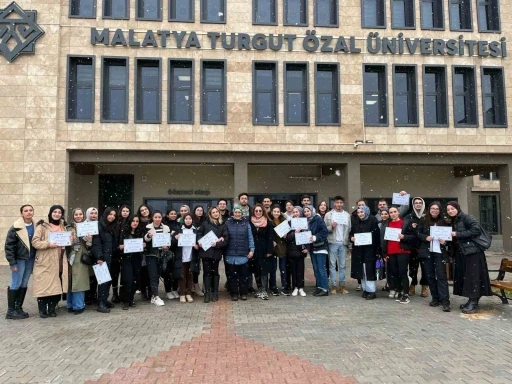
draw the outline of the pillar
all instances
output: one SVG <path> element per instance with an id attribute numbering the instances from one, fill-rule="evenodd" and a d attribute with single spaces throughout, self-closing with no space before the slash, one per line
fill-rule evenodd
<path id="1" fill-rule="evenodd" d="M 346 164 L 344 175 L 345 179 L 346 196 L 345 209 L 351 213 L 355 207 L 357 201 L 362 197 L 361 188 L 361 179 L 360 162 L 351 161 Z"/>
<path id="2" fill-rule="evenodd" d="M 512 163 L 510 163 L 499 167 L 500 187 L 500 204 L 501 224 L 503 239 L 504 252 L 512 252 L 512 185 L 511 187 L 512 179 Z"/>
<path id="3" fill-rule="evenodd" d="M 236 158 L 234 162 L 234 190 L 233 188 L 234 194 L 234 201 L 237 202 L 238 200 L 238 195 L 243 192 L 249 193 L 248 188 L 248 165 L 245 159 Z"/>

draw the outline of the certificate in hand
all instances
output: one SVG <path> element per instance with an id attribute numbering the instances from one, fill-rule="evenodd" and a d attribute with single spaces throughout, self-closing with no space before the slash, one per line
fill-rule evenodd
<path id="1" fill-rule="evenodd" d="M 387 227 L 385 230 L 385 234 L 384 239 L 390 241 L 394 241 L 398 242 L 400 241 L 399 236 L 401 234 L 402 230 L 399 228 L 393 228 Z"/>
<path id="2" fill-rule="evenodd" d="M 431 236 L 435 239 L 443 239 L 446 241 L 452 241 L 452 235 L 451 237 L 452 227 L 448 226 L 431 226 L 430 229 L 430 236 Z"/>
<path id="3" fill-rule="evenodd" d="M 279 237 L 281 238 L 288 233 L 291 229 L 290 224 L 289 226 L 288 221 L 285 220 L 274 228 L 274 230 Z"/>
<path id="4" fill-rule="evenodd" d="M 349 223 L 349 217 L 343 212 L 338 212 L 334 211 L 332 214 L 332 221 L 336 222 L 337 224 L 344 225 L 348 225 Z"/>
<path id="5" fill-rule="evenodd" d="M 354 234 L 355 239 L 355 243 L 353 243 L 357 246 L 370 245 L 372 244 L 372 233 L 370 232 L 366 232 L 364 233 L 360 233 Z"/>
<path id="6" fill-rule="evenodd" d="M 182 247 L 186 247 L 195 246 L 196 244 L 196 234 L 192 233 L 181 233 L 178 240 L 178 246 Z"/>
<path id="7" fill-rule="evenodd" d="M 143 240 L 142 238 L 139 238 L 135 239 L 125 239 L 123 245 L 124 243 L 124 252 L 125 254 L 129 253 L 133 253 L 142 252 L 143 250 Z"/>
<path id="8" fill-rule="evenodd" d="M 410 195 L 411 194 L 400 195 L 400 193 L 393 193 L 392 202 L 392 204 L 397 205 L 409 205 Z"/>
<path id="9" fill-rule="evenodd" d="M 88 234 L 92 235 L 96 235 L 99 233 L 98 230 L 98 222 L 96 221 L 92 221 L 88 222 L 76 223 L 77 235 L 79 237 L 83 237 L 88 235 Z"/>
<path id="10" fill-rule="evenodd" d="M 198 243 L 201 244 L 202 247 L 204 251 L 206 251 L 211 248 L 211 243 L 216 242 L 219 240 L 218 238 L 213 231 L 210 231 L 204 236 L 200 239 L 199 239 Z"/>
<path id="11" fill-rule="evenodd" d="M 295 239 L 296 245 L 301 245 L 308 244 L 312 243 L 310 239 L 312 235 L 311 231 L 305 231 L 303 232 L 295 233 Z"/>
<path id="12" fill-rule="evenodd" d="M 70 246 L 71 244 L 71 232 L 51 232 L 50 231 L 48 240 L 50 243 L 54 243 L 58 246 Z"/>
<path id="13" fill-rule="evenodd" d="M 170 233 L 155 233 L 152 237 L 152 244 L 153 248 L 161 248 L 165 246 L 170 246 L 171 242 L 170 235 Z"/>
<path id="14" fill-rule="evenodd" d="M 97 264 L 93 265 L 93 268 L 98 284 L 102 284 L 104 283 L 112 280 L 108 268 L 107 263 L 103 262 L 101 265 Z"/>
<path id="15" fill-rule="evenodd" d="M 308 228 L 307 219 L 308 218 L 292 218 L 291 221 L 291 229 L 306 229 Z"/>

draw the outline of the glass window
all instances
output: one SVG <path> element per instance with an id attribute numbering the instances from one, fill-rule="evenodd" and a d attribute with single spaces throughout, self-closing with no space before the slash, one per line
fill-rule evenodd
<path id="1" fill-rule="evenodd" d="M 364 68 L 363 80 L 364 100 L 364 122 L 366 126 L 384 125 L 388 125 L 387 96 L 387 90 L 386 65 L 365 65 Z"/>
<path id="2" fill-rule="evenodd" d="M 253 124 L 277 124 L 277 78 L 276 63 L 255 63 L 253 73 Z"/>
<path id="3" fill-rule="evenodd" d="M 128 72 L 127 59 L 121 58 L 103 58 L 102 94 L 101 117 L 102 121 L 111 122 L 126 122 L 128 118 Z"/>
<path id="4" fill-rule="evenodd" d="M 314 8 L 315 15 L 314 26 L 338 27 L 338 0 L 315 0 L 315 10 Z"/>
<path id="5" fill-rule="evenodd" d="M 192 22 L 194 21 L 194 0 L 169 0 L 168 4 L 169 8 L 169 21 Z"/>
<path id="6" fill-rule="evenodd" d="M 421 29 L 444 29 L 444 21 L 443 0 L 421 0 Z"/>
<path id="7" fill-rule="evenodd" d="M 454 122 L 455 126 L 473 126 L 477 125 L 477 110 L 478 108 L 476 100 L 475 83 L 475 71 L 473 67 L 453 67 L 453 92 L 454 104 L 453 108 Z"/>
<path id="8" fill-rule="evenodd" d="M 302 125 L 309 124 L 309 111 L 308 88 L 308 67 L 306 63 L 285 63 L 285 123 L 289 125 Z"/>
<path id="9" fill-rule="evenodd" d="M 316 64 L 315 80 L 316 110 L 316 124 L 321 125 L 336 125 L 340 123 L 339 112 L 339 68 L 337 64 Z"/>
<path id="10" fill-rule="evenodd" d="M 161 123 L 161 73 L 160 60 L 156 59 L 137 59 L 136 64 L 136 87 L 135 123 Z"/>
<path id="11" fill-rule="evenodd" d="M 226 23 L 225 4 L 225 0 L 201 0 L 201 22 L 210 23 Z"/>
<path id="12" fill-rule="evenodd" d="M 225 61 L 202 61 L 202 84 L 201 115 L 201 123 L 220 124 L 226 124 L 226 74 Z"/>
<path id="13" fill-rule="evenodd" d="M 308 24 L 307 15 L 307 0 L 284 0 L 284 25 L 302 25 L 306 26 Z"/>
<path id="14" fill-rule="evenodd" d="M 448 123 L 448 115 L 446 91 L 446 72 L 445 67 L 424 66 L 423 79 L 424 114 L 424 126 L 446 126 Z"/>
<path id="15" fill-rule="evenodd" d="M 407 66 L 395 65 L 394 68 L 393 84 L 394 92 L 394 125 L 399 126 L 418 125 L 418 120 L 416 70 L 416 66 Z"/>
<path id="16" fill-rule="evenodd" d="M 96 18 L 96 0 L 70 0 L 69 5 L 70 6 L 69 15 L 70 17 L 87 18 Z"/>
<path id="17" fill-rule="evenodd" d="M 449 0 L 450 24 L 450 29 L 454 31 L 463 30 L 472 30 L 472 24 L 471 7 L 470 0 Z"/>
<path id="18" fill-rule="evenodd" d="M 479 32 L 500 32 L 500 23 L 499 0 L 477 0 L 478 6 L 478 16 Z"/>
<path id="19" fill-rule="evenodd" d="M 392 0 L 392 28 L 415 28 L 415 23 L 414 0 Z"/>
<path id="20" fill-rule="evenodd" d="M 136 10 L 136 20 L 162 20 L 162 8 L 160 0 L 136 0 L 137 5 Z"/>
<path id="21" fill-rule="evenodd" d="M 122 19 L 129 19 L 129 4 L 127 0 L 104 0 L 103 5 L 103 18 Z"/>
<path id="22" fill-rule="evenodd" d="M 484 127 L 507 127 L 507 122 L 504 77 L 502 68 L 484 68 L 482 70 L 482 93 L 483 103 Z"/>
<path id="23" fill-rule="evenodd" d="M 193 123 L 194 119 L 194 78 L 193 61 L 187 60 L 171 60 L 169 62 L 169 71 L 168 122 L 173 123 L 182 122 Z"/>
<path id="24" fill-rule="evenodd" d="M 362 28 L 373 28 L 378 27 L 382 28 L 386 26 L 385 19 L 385 5 L 384 0 L 362 0 Z"/>
<path id="25" fill-rule="evenodd" d="M 277 24 L 277 0 L 253 0 L 253 10 L 254 8 L 253 17 L 253 24 L 269 24 L 273 25 Z"/>
<path id="26" fill-rule="evenodd" d="M 67 117 L 66 121 L 83 121 L 94 122 L 94 80 L 95 76 L 94 65 L 94 57 L 68 57 L 68 64 Z"/>

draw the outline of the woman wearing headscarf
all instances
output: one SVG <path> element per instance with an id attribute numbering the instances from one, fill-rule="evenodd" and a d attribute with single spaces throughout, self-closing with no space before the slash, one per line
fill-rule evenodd
<path id="1" fill-rule="evenodd" d="M 378 253 L 383 256 L 382 250 L 382 246 L 384 242 L 385 231 L 388 225 L 390 219 L 389 212 L 389 207 L 384 207 L 379 210 L 379 216 L 375 218 L 377 218 L 378 224 L 380 231 L 380 240 L 381 248 Z M 389 281 L 392 280 L 388 266 L 388 262 L 385 260 L 386 279 L 386 283 L 382 290 L 389 292 L 390 290 L 389 285 Z M 380 217 L 380 222 L 378 218 L 378 217 Z"/>
<path id="2" fill-rule="evenodd" d="M 193 264 L 198 263 L 197 250 L 199 246 L 178 246 L 179 239 L 182 234 L 196 234 L 196 241 L 197 239 L 197 230 L 193 223 L 193 214 L 188 213 L 183 216 L 183 223 L 177 233 L 173 233 L 172 244 L 172 249 L 175 250 L 174 271 L 174 276 L 178 281 L 180 302 L 182 303 L 193 302 L 192 293 L 192 274 L 191 269 Z"/>
<path id="3" fill-rule="evenodd" d="M 308 249 L 307 245 L 296 245 L 295 234 L 302 230 L 298 229 L 296 230 L 291 230 L 286 236 L 286 253 L 287 263 L 290 268 L 290 278 L 287 277 L 287 285 L 293 290 L 291 294 L 293 296 L 300 294 L 300 296 L 305 297 L 304 287 L 305 259 L 308 253 Z M 299 206 L 295 206 L 292 210 L 292 218 L 298 218 L 303 217 L 303 208 Z M 289 295 L 289 290 L 285 290 L 287 294 Z"/>
<path id="4" fill-rule="evenodd" d="M 138 277 L 139 289 L 143 300 L 148 301 L 151 299 L 150 286 L 149 279 L 149 275 L 146 263 L 146 259 L 145 254 L 143 254 L 140 272 Z M 139 218 L 139 222 L 142 229 L 146 228 L 151 222 L 152 211 L 148 205 L 144 204 L 139 206 L 137 211 L 137 215 Z"/>
<path id="5" fill-rule="evenodd" d="M 68 278 L 61 279 L 60 276 L 68 276 L 68 263 L 64 248 L 50 241 L 50 234 L 56 232 L 65 232 L 65 223 L 63 219 L 65 211 L 63 207 L 59 205 L 55 205 L 50 208 L 48 215 L 48 223 L 43 220 L 38 222 L 32 241 L 32 244 L 36 250 L 35 262 L 33 272 L 33 295 L 37 298 L 40 318 L 56 317 L 57 315 L 55 310 L 62 294 L 68 290 Z"/>
<path id="6" fill-rule="evenodd" d="M 112 291 L 113 294 L 112 299 L 112 303 L 120 303 L 123 292 L 118 290 L 122 289 L 122 286 L 119 287 L 119 282 L 121 271 L 121 255 L 122 253 L 120 247 L 121 242 L 120 242 L 123 237 L 123 232 L 127 226 L 127 220 L 129 219 L 131 211 L 129 205 L 121 205 L 117 211 L 116 220 L 115 236 L 116 240 L 116 247 L 113 256 L 111 265 Z"/>
<path id="7" fill-rule="evenodd" d="M 446 206 L 447 213 L 452 220 L 452 253 L 455 259 L 454 268 L 454 276 L 453 295 L 463 296 L 468 298 L 468 302 L 461 306 L 462 312 L 468 314 L 476 313 L 479 308 L 479 299 L 483 296 L 492 296 L 488 268 L 484 252 L 473 240 L 478 238 L 481 234 L 480 226 L 477 221 L 472 215 L 462 212 L 459 204 L 454 201 L 449 201 Z"/>
<path id="8" fill-rule="evenodd" d="M 328 231 L 325 222 L 320 216 L 316 214 L 314 207 L 311 205 L 306 205 L 304 208 L 304 216 L 307 218 L 309 231 L 311 231 L 311 243 L 309 248 L 316 280 L 316 285 L 317 289 L 313 294 L 313 296 L 320 297 L 329 295 L 328 289 L 327 266 L 326 262 L 328 251 L 328 245 L 327 241 Z"/>
<path id="9" fill-rule="evenodd" d="M 261 286 L 256 296 L 264 300 L 268 300 L 268 294 L 267 292 L 269 280 L 269 275 L 272 271 L 273 257 L 273 229 L 266 212 L 262 204 L 258 203 L 253 207 L 250 222 L 255 245 L 255 250 L 254 257 L 258 274 L 261 280 Z"/>
<path id="10" fill-rule="evenodd" d="M 200 266 L 199 262 L 191 264 L 191 271 L 193 279 L 193 285 L 192 292 L 198 296 L 204 296 L 204 294 L 199 283 Z M 204 214 L 204 210 L 202 206 L 199 205 L 194 207 L 193 214 L 193 224 L 196 229 L 200 227 L 202 223 L 206 220 L 206 215 Z"/>
<path id="11" fill-rule="evenodd" d="M 89 266 L 88 271 L 89 269 L 89 283 L 90 289 L 85 292 L 85 305 L 92 305 L 97 303 L 97 280 L 94 273 L 92 266 Z M 98 211 L 96 207 L 91 207 L 86 210 L 86 221 L 89 222 L 94 221 L 98 221 Z"/>

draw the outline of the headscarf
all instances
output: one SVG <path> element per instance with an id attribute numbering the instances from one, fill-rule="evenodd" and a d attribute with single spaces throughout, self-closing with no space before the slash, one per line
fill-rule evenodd
<path id="1" fill-rule="evenodd" d="M 316 212 L 315 208 L 311 205 L 306 205 L 305 204 L 304 209 L 306 208 L 310 210 L 311 212 L 311 216 L 307 218 L 307 221 L 310 222 L 316 214 Z"/>
<path id="2" fill-rule="evenodd" d="M 294 206 L 294 209 L 297 209 L 299 211 L 300 215 L 300 217 L 304 217 L 303 207 L 299 206 Z"/>
<path id="3" fill-rule="evenodd" d="M 357 209 L 361 209 L 363 211 L 364 215 L 363 219 L 360 220 L 364 221 L 368 220 L 368 219 L 370 215 L 370 211 L 369 207 L 361 205 L 357 207 L 359 208 Z"/>
<path id="4" fill-rule="evenodd" d="M 239 210 L 242 214 L 243 212 L 241 205 L 238 205 L 238 204 L 234 206 L 233 209 L 233 213 L 237 210 Z"/>
<path id="5" fill-rule="evenodd" d="M 422 218 L 426 207 L 425 208 L 425 203 L 422 197 L 415 197 L 412 199 L 413 205 L 413 212 L 419 220 L 420 219 Z M 418 212 L 414 207 L 414 201 L 417 200 L 421 200 L 422 202 L 422 208 Z"/>
<path id="6" fill-rule="evenodd" d="M 54 225 L 59 225 L 65 214 L 65 212 L 64 208 L 60 205 L 54 205 L 50 208 L 48 216 L 48 222 Z M 61 219 L 57 220 L 53 219 L 52 217 L 52 213 L 58 209 L 60 210 L 62 214 Z"/>
<path id="7" fill-rule="evenodd" d="M 91 207 L 87 209 L 86 214 L 86 221 L 91 222 L 89 221 L 94 221 L 92 220 L 91 220 L 90 215 L 93 210 L 97 210 L 95 211 L 98 212 L 97 208 L 93 207 Z"/>

